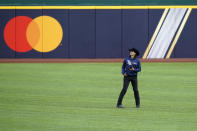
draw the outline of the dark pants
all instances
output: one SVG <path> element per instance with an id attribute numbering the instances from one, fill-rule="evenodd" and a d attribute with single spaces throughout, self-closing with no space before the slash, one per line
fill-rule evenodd
<path id="1" fill-rule="evenodd" d="M 133 88 L 134 94 L 136 105 L 136 106 L 140 106 L 140 99 L 138 90 L 137 81 L 137 77 L 133 77 L 127 76 L 128 77 L 124 77 L 123 89 L 122 90 L 120 93 L 119 99 L 118 100 L 117 105 L 122 105 L 122 101 L 124 96 L 126 94 L 130 81 L 131 83 Z"/>

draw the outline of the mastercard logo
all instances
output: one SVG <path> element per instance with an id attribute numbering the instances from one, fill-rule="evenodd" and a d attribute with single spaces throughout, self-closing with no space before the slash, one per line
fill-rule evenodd
<path id="1" fill-rule="evenodd" d="M 48 52 L 52 51 L 58 47 L 62 40 L 63 36 L 63 32 L 62 28 L 60 24 L 57 20 L 50 16 L 40 16 L 33 19 L 29 17 L 25 16 L 17 16 L 8 21 L 4 29 L 4 39 L 8 47 L 13 50 L 17 52 L 27 52 L 33 49 L 39 52 Z"/>

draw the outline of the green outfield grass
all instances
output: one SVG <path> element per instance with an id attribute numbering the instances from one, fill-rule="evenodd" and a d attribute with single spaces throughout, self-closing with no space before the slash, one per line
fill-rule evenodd
<path id="1" fill-rule="evenodd" d="M 135 106 L 133 93 L 131 84 L 123 102 L 125 109 L 117 109 L 116 106 L 117 99 L 122 88 L 121 63 L 79 63 L 75 64 L 0 64 L 0 130 L 3 131 L 88 131 L 197 131 L 197 63 L 142 63 L 142 71 L 138 77 L 139 88 L 141 99 L 141 108 L 136 110 Z"/>

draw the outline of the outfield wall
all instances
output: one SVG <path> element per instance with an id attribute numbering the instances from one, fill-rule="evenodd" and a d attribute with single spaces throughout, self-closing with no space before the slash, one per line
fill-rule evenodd
<path id="1" fill-rule="evenodd" d="M 162 57 L 157 54 L 149 58 L 161 57 L 166 59 L 174 43 L 174 47 L 171 51 L 169 58 L 197 58 L 197 51 L 196 53 L 197 46 L 196 42 L 197 40 L 197 23 L 196 25 L 197 17 L 197 9 L 193 8 L 186 19 L 186 15 L 189 13 L 188 8 L 185 7 L 186 10 L 183 14 L 178 24 L 176 23 L 177 17 L 171 19 L 170 25 L 165 27 L 169 27 L 173 28 L 175 23 L 177 26 L 173 35 L 169 35 L 173 33 L 164 28 L 163 34 L 155 33 L 158 27 L 158 32 L 162 30 L 162 27 L 167 19 L 167 15 L 171 13 L 169 9 L 160 27 L 158 24 L 163 20 L 161 20 L 166 8 L 153 9 L 144 7 L 137 9 L 132 8 L 128 9 L 65 9 L 48 9 L 41 7 L 35 10 L 36 6 L 24 9 L 16 6 L 13 7 L 3 6 L 7 8 L 0 9 L 0 58 L 122 58 L 128 55 L 128 48 L 134 47 L 139 49 L 141 53 L 140 57 L 148 58 L 148 55 L 153 47 L 154 43 L 149 50 L 151 38 L 155 35 L 154 42 L 158 38 L 158 43 L 163 44 L 169 42 L 165 39 L 172 37 L 169 41 L 170 45 L 166 45 L 166 51 Z M 159 53 L 165 48 L 159 45 L 152 52 Z M 179 11 L 176 15 L 180 15 Z M 147 56 L 143 55 L 147 52 Z"/>

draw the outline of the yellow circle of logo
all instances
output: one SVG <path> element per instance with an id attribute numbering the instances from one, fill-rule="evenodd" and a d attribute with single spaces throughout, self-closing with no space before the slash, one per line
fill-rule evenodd
<path id="1" fill-rule="evenodd" d="M 60 24 L 57 20 L 52 17 L 48 16 L 39 16 L 34 19 L 29 23 L 26 34 L 27 39 L 31 47 L 35 50 L 41 52 L 49 52 L 57 48 L 60 43 L 62 40 L 63 36 L 63 32 L 62 28 Z"/>

